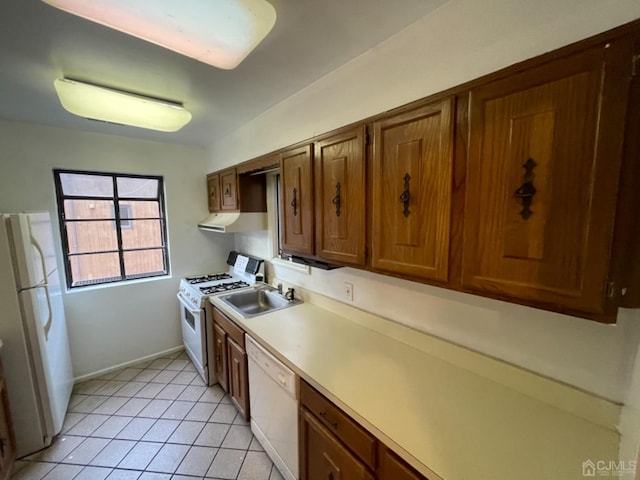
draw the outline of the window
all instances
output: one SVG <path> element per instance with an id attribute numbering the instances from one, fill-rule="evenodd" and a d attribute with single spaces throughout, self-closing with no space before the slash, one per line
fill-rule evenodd
<path id="1" fill-rule="evenodd" d="M 162 177 L 93 172 L 83 172 L 63 170 L 54 170 L 54 174 L 65 263 L 67 286 L 73 288 L 156 276 L 167 275 L 169 270 L 166 234 L 166 224 Z"/>

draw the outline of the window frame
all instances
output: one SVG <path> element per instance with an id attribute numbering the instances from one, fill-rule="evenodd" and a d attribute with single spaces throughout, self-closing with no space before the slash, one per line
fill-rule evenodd
<path id="1" fill-rule="evenodd" d="M 167 228 L 167 221 L 164 186 L 164 177 L 157 175 L 149 175 L 96 171 L 92 171 L 65 169 L 53 169 L 59 224 L 64 261 L 67 290 L 75 290 L 90 287 L 107 285 L 170 275 Z M 115 227 L 117 242 L 117 249 L 108 251 L 71 253 L 69 249 L 69 239 L 67 228 L 68 223 L 85 222 L 96 222 L 99 221 L 111 221 Z M 101 253 L 118 253 L 120 276 L 85 281 L 73 282 L 71 259 L 75 257 Z M 65 195 L 62 187 L 61 174 L 90 175 L 105 177 L 111 177 L 113 184 L 112 196 Z M 124 248 L 122 230 L 133 229 L 132 220 L 157 220 L 160 224 L 160 235 L 161 245 L 157 247 Z M 65 200 L 80 200 L 113 201 L 114 218 L 98 219 L 67 219 L 65 212 Z M 124 256 L 125 252 L 146 251 L 151 250 L 162 250 L 163 271 L 126 275 L 125 270 L 125 263 Z M 134 178 L 157 181 L 158 185 L 156 197 L 135 197 L 118 195 L 118 178 Z M 137 201 L 158 202 L 159 217 L 121 218 L 120 211 L 120 202 L 134 202 Z M 131 203 L 127 203 L 130 209 Z"/>

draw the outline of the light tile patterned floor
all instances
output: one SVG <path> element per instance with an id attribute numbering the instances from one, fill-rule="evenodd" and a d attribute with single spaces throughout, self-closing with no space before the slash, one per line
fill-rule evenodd
<path id="1" fill-rule="evenodd" d="M 248 480 L 282 480 L 281 476 L 234 407 L 229 398 L 218 386 L 206 387 L 183 351 L 177 354 L 136 365 L 75 386 L 62 432 L 50 447 L 18 461 L 12 479 L 17 480 L 171 480 L 193 480 L 206 478 Z"/>

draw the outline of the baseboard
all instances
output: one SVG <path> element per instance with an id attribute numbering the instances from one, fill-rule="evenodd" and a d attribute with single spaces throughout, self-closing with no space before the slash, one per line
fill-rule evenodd
<path id="1" fill-rule="evenodd" d="M 172 354 L 177 353 L 184 350 L 184 344 L 176 347 L 171 348 L 164 351 L 142 357 L 94 372 L 77 377 L 74 378 L 74 383 L 78 383 L 95 378 L 99 377 L 112 372 L 143 362 L 153 360 Z"/>

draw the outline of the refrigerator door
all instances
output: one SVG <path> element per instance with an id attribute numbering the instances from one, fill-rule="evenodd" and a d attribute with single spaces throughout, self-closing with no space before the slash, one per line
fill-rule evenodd
<path id="1" fill-rule="evenodd" d="M 18 299 L 20 314 L 19 322 L 23 330 L 30 367 L 30 378 L 22 378 L 21 383 L 33 383 L 33 397 L 29 402 L 35 404 L 40 425 L 37 429 L 30 425 L 25 425 L 26 431 L 21 434 L 29 440 L 29 449 L 40 449 L 50 444 L 52 437 L 60 432 L 73 386 L 73 375 L 59 273 L 57 269 L 50 216 L 48 212 L 41 213 L 8 215 L 8 222 L 10 227 L 8 237 L 11 243 L 13 269 L 16 278 L 12 295 Z M 16 385 L 16 389 L 21 389 L 22 385 Z"/>
<path id="2" fill-rule="evenodd" d="M 51 438 L 61 431 L 73 386 L 73 376 L 67 331 L 61 295 L 60 283 L 58 271 L 54 270 L 48 277 L 48 284 L 22 291 L 19 294 L 23 320 L 29 341 L 36 379 L 37 396 L 42 412 L 46 442 L 50 442 Z"/>
<path id="3" fill-rule="evenodd" d="M 4 365 L 6 382 L 17 445 L 17 456 L 21 457 L 34 452 L 44 447 L 44 422 L 35 377 L 35 371 L 30 352 L 28 339 L 23 323 L 20 303 L 16 291 L 16 282 L 13 271 L 12 257 L 9 244 L 9 239 L 6 228 L 5 217 L 0 215 L 0 306 L 0 337 L 3 341 L 3 346 L 0 352 Z"/>
<path id="4" fill-rule="evenodd" d="M 10 215 L 11 234 L 13 238 L 13 245 L 15 272 L 19 290 L 44 284 L 48 275 L 57 268 L 51 219 L 49 212 L 37 212 L 39 213 L 20 214 Z"/>

